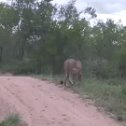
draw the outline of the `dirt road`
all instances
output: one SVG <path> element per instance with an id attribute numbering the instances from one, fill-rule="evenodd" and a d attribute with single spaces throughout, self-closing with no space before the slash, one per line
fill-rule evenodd
<path id="1" fill-rule="evenodd" d="M 19 77 L 5 76 L 1 76 L 0 79 L 0 98 L 4 99 L 11 106 L 18 112 L 29 125 L 30 126 L 119 126 L 117 122 L 109 118 L 108 117 L 108 116 L 103 113 L 98 112 L 96 108 L 93 106 L 87 104 L 87 102 L 84 102 L 80 99 L 78 95 L 64 90 L 63 88 L 55 86 L 54 84 L 51 84 L 46 81 L 43 81 L 29 77 Z"/>

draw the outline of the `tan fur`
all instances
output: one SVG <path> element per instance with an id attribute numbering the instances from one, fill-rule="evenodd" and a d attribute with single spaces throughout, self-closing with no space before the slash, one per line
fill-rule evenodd
<path id="1" fill-rule="evenodd" d="M 64 84 L 66 85 L 67 80 L 72 84 L 74 84 L 73 79 L 74 81 L 76 77 L 78 79 L 76 80 L 81 80 L 82 72 L 82 65 L 80 60 L 76 60 L 71 58 L 72 59 L 67 59 L 64 63 L 64 67 L 65 79 Z"/>

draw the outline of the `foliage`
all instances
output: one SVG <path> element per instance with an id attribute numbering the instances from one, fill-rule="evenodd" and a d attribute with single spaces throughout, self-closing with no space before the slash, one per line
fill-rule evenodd
<path id="1" fill-rule="evenodd" d="M 110 19 L 105 22 L 98 21 L 96 25 L 91 26 L 89 21 L 84 17 L 88 15 L 95 20 L 97 17 L 96 10 L 91 7 L 84 8 L 86 9 L 80 13 L 75 6 L 76 1 L 74 0 L 70 1 L 68 4 L 60 6 L 52 5 L 51 0 L 44 0 L 39 2 L 36 0 L 16 0 L 11 2 L 11 5 L 0 3 L 0 59 L 2 68 L 7 64 L 13 72 L 17 70 L 17 73 L 45 73 L 43 72 L 59 73 L 63 72 L 63 63 L 65 59 L 70 57 L 77 58 L 81 59 L 84 67 L 84 74 L 88 76 L 95 76 L 99 78 L 109 78 L 118 76 L 122 77 L 126 77 L 126 59 L 125 57 L 126 53 L 125 48 L 126 50 L 126 28 L 119 24 L 115 24 L 113 20 Z M 84 15 L 82 18 L 81 15 Z M 10 67 L 15 66 L 16 67 Z"/>
<path id="2" fill-rule="evenodd" d="M 12 114 L 10 115 L 4 120 L 0 123 L 0 126 L 18 126 L 21 120 L 20 119 L 19 115 L 15 114 Z"/>

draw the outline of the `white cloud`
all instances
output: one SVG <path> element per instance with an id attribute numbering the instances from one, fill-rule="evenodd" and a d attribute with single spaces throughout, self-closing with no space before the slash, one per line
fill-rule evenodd
<path id="1" fill-rule="evenodd" d="M 84 10 L 87 6 L 91 6 L 95 8 L 98 16 L 97 18 L 102 20 L 105 21 L 108 19 L 112 19 L 116 22 L 119 22 L 117 21 L 121 20 L 123 25 L 126 25 L 126 19 L 125 17 L 126 11 L 125 7 L 126 9 L 126 0 L 109 0 L 109 2 L 108 2 L 104 0 L 103 1 L 101 0 L 77 0 L 76 2 L 76 6 L 79 11 L 80 11 Z M 53 0 L 52 3 L 55 4 L 55 3 L 60 4 L 66 4 L 71 0 Z M 1 1 L 5 2 L 9 2 L 11 0 L 0 0 Z"/>
<path id="2" fill-rule="evenodd" d="M 78 9 L 79 10 L 83 10 L 86 6 L 90 6 L 94 7 L 97 11 L 99 13 L 111 13 L 120 11 L 126 8 L 126 1 L 124 0 L 111 0 L 107 1 L 103 0 L 76 0 L 76 5 Z M 69 2 L 71 0 L 53 0 L 53 2 L 51 3 L 65 4 Z"/>
<path id="3" fill-rule="evenodd" d="M 53 0 L 52 3 L 65 4 L 69 2 L 69 0 Z"/>
<path id="4" fill-rule="evenodd" d="M 126 0 L 109 0 L 109 2 L 98 0 L 77 0 L 76 2 L 76 6 L 79 11 L 80 11 L 84 10 L 87 6 L 91 6 L 95 8 L 96 10 L 97 15 L 98 15 L 97 19 L 99 19 L 105 21 L 108 19 L 111 19 L 115 21 L 116 23 L 120 21 L 118 20 L 121 20 L 123 25 L 126 25 L 126 19 L 125 17 L 126 11 L 125 7 L 126 9 Z M 53 0 L 53 3 L 61 4 L 65 4 L 69 2 L 71 0 Z"/>
<path id="5" fill-rule="evenodd" d="M 126 17 L 125 19 L 126 10 L 122 10 L 122 11 L 109 14 L 98 14 L 98 17 L 97 18 L 102 20 L 105 21 L 108 19 L 113 19 L 116 23 L 120 21 L 121 19 L 122 24 L 125 25 L 126 25 Z"/>

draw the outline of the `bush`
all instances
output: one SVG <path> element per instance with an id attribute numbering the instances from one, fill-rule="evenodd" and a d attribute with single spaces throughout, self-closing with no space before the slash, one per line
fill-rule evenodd
<path id="1" fill-rule="evenodd" d="M 8 64 L 3 64 L 0 66 L 1 72 L 5 73 L 3 72 L 9 72 L 15 74 L 27 74 L 32 73 L 36 71 L 36 67 L 35 64 L 29 61 L 13 61 L 15 62 L 11 62 Z"/>
<path id="2" fill-rule="evenodd" d="M 99 79 L 103 79 L 112 78 L 118 76 L 117 73 L 118 75 L 118 71 L 116 65 L 113 65 L 113 63 L 104 59 L 101 59 L 97 60 L 91 62 L 90 60 L 90 65 L 89 63 L 88 68 L 89 66 L 92 72 L 90 73 L 95 76 Z"/>
<path id="3" fill-rule="evenodd" d="M 12 114 L 8 116 L 5 120 L 0 123 L 0 126 L 18 126 L 18 125 L 21 121 L 19 115 L 15 114 Z"/>

